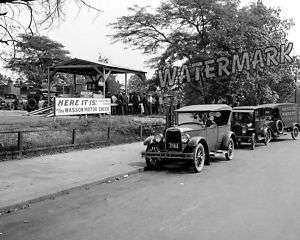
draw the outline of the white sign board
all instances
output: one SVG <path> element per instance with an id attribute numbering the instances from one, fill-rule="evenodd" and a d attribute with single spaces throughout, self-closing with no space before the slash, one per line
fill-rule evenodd
<path id="1" fill-rule="evenodd" d="M 105 113 L 110 114 L 111 112 L 111 100 L 108 98 L 59 98 L 55 98 L 55 111 L 54 109 L 55 116 L 59 116 L 80 115 L 94 114 Z"/>

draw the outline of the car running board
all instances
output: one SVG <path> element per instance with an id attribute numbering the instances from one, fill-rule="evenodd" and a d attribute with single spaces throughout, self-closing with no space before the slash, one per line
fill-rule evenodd
<path id="1" fill-rule="evenodd" d="M 220 155 L 220 154 L 224 155 L 228 152 L 225 150 L 218 150 L 215 152 L 210 152 L 209 156 L 210 154 L 210 157 L 215 157 L 216 155 Z"/>

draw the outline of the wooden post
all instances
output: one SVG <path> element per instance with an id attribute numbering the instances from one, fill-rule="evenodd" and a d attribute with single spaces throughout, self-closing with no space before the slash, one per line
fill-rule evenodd
<path id="1" fill-rule="evenodd" d="M 148 103 L 150 103 L 150 115 L 152 115 L 152 104 L 153 100 L 152 97 L 153 99 L 152 93 L 149 98 L 150 99 L 152 100 Z"/>
<path id="2" fill-rule="evenodd" d="M 77 85 L 76 80 L 76 74 L 73 74 L 73 79 L 74 89 L 74 93 L 75 95 L 77 90 L 76 87 L 76 83 Z"/>
<path id="3" fill-rule="evenodd" d="M 128 79 L 127 81 L 127 73 L 125 73 L 125 94 L 127 95 L 128 94 L 127 83 Z"/>
<path id="4" fill-rule="evenodd" d="M 23 145 L 23 135 L 21 131 L 19 131 L 18 134 L 18 144 L 17 148 L 19 153 L 19 157 L 22 157 Z"/>
<path id="5" fill-rule="evenodd" d="M 48 108 L 50 105 L 50 86 L 51 88 L 50 83 L 50 69 L 48 66 L 48 73 L 47 71 L 48 79 Z"/>
<path id="6" fill-rule="evenodd" d="M 140 137 L 142 140 L 143 136 L 143 127 L 144 126 L 140 125 Z"/>
<path id="7" fill-rule="evenodd" d="M 72 129 L 72 144 L 75 145 L 76 137 L 76 129 Z"/>
<path id="8" fill-rule="evenodd" d="M 111 136 L 111 127 L 108 127 L 107 132 L 107 140 L 108 144 L 110 144 Z"/>

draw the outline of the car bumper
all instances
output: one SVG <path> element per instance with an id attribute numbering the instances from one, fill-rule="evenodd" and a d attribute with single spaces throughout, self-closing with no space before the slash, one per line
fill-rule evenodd
<path id="1" fill-rule="evenodd" d="M 237 141 L 239 142 L 250 141 L 252 138 L 252 136 L 244 135 L 240 135 L 236 136 Z"/>
<path id="2" fill-rule="evenodd" d="M 167 159 L 176 159 L 189 160 L 193 160 L 193 153 L 189 153 L 175 152 L 147 152 L 143 151 L 142 153 L 142 157 L 155 158 L 162 160 Z"/>

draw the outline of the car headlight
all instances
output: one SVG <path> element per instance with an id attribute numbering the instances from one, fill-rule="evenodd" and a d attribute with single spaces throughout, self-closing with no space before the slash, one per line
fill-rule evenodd
<path id="1" fill-rule="evenodd" d="M 247 126 L 247 127 L 251 128 L 253 125 L 252 123 L 248 123 Z"/>
<path id="2" fill-rule="evenodd" d="M 247 130 L 244 126 L 242 129 L 242 133 L 245 134 L 246 134 Z"/>
<path id="3" fill-rule="evenodd" d="M 143 144 L 146 145 L 147 145 L 151 143 L 154 137 L 152 136 L 150 136 L 146 138 Z"/>
<path id="4" fill-rule="evenodd" d="M 163 137 L 163 135 L 161 134 L 159 134 L 154 137 L 154 141 L 159 143 L 160 142 L 162 141 Z"/>
<path id="5" fill-rule="evenodd" d="M 188 134 L 183 134 L 182 137 L 181 141 L 182 139 L 182 143 L 187 143 L 190 139 L 190 135 Z"/>

